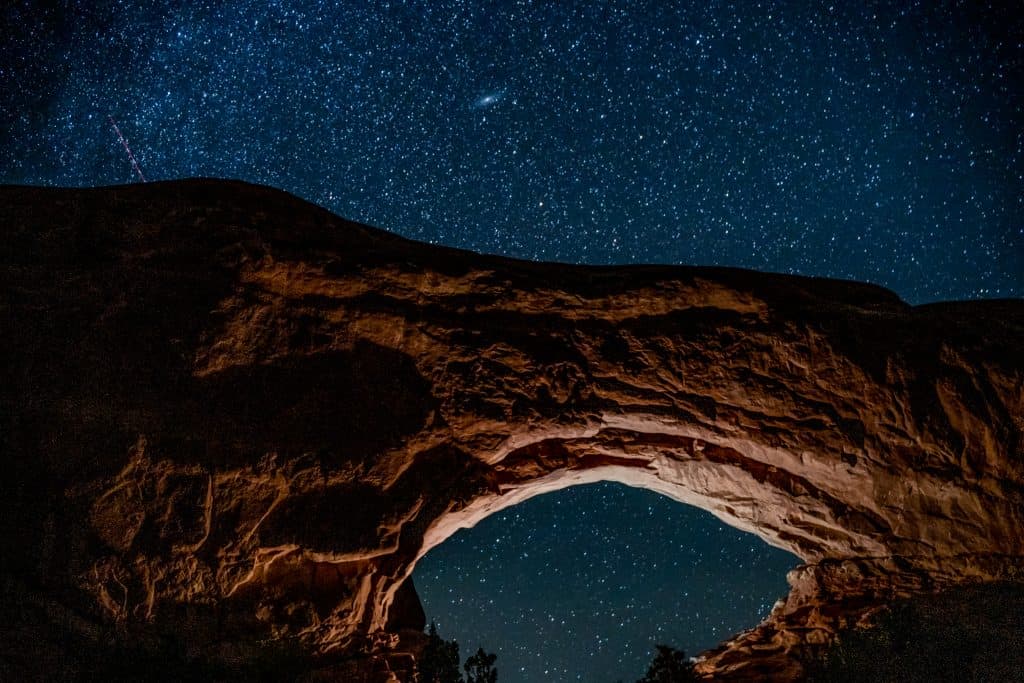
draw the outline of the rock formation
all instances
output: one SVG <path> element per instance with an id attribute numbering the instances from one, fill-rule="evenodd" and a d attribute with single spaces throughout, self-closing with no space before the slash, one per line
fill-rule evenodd
<path id="1" fill-rule="evenodd" d="M 764 622 L 705 655 L 699 669 L 724 681 L 798 677 L 798 654 L 896 597 L 991 580 L 1024 580 L 1024 301 L 980 301 L 911 307 L 879 286 L 717 268 L 571 266 L 522 262 L 420 244 L 341 219 L 279 191 L 234 182 L 189 181 L 98 189 L 0 188 L 0 457 L 5 619 L 0 678 L 72 675 L 90 666 L 82 651 L 115 647 L 159 648 L 172 641 L 182 659 L 234 665 L 271 643 L 289 643 L 344 680 L 408 680 L 423 614 L 407 579 L 417 559 L 458 529 L 543 491 L 607 479 L 655 490 L 703 509 L 803 558 L 789 578 L 792 588 Z"/>

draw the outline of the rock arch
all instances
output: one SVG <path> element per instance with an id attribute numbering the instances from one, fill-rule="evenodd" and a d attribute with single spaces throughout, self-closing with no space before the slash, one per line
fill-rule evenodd
<path id="1" fill-rule="evenodd" d="M 644 486 L 705 509 L 804 559 L 790 577 L 791 591 L 766 622 L 707 654 L 701 670 L 734 680 L 798 675 L 795 653 L 892 598 L 971 581 L 1018 579 L 1024 548 L 1024 305 L 1019 301 L 951 303 L 912 308 L 882 288 L 862 284 L 712 268 L 642 267 L 590 268 L 520 262 L 419 244 L 348 222 L 276 191 L 237 183 L 192 181 L 96 190 L 3 189 L 5 290 L 4 374 L 5 537 L 26 551 L 3 565 L 4 576 L 48 605 L 82 610 L 84 623 L 168 625 L 187 633 L 203 656 L 215 657 L 261 638 L 292 639 L 370 679 L 401 675 L 410 665 L 392 603 L 416 558 L 455 529 L 536 492 L 597 478 Z"/>

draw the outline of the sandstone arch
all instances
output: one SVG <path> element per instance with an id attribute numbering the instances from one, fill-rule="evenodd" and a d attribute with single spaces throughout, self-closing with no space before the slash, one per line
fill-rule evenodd
<path id="1" fill-rule="evenodd" d="M 974 581 L 1019 579 L 1024 546 L 1024 304 L 1018 300 L 909 306 L 878 286 L 722 269 L 651 267 L 585 268 L 518 262 L 418 244 L 344 221 L 276 191 L 235 183 L 193 181 L 96 190 L 3 189 L 3 384 L 4 535 L 24 552 L 3 559 L 5 581 L 54 613 L 72 609 L 81 639 L 105 622 L 176 629 L 202 657 L 236 656 L 257 638 L 296 638 L 340 667 L 385 679 L 409 666 L 391 603 L 416 557 L 456 526 L 546 487 L 597 477 L 644 486 L 697 505 L 803 558 L 786 599 L 765 623 L 708 654 L 702 669 L 735 679 L 797 675 L 793 653 L 892 597 Z M 58 628 L 42 616 L 24 628 Z"/>

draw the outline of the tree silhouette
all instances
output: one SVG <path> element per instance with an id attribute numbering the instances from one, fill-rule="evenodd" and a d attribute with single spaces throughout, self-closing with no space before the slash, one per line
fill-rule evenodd
<path id="1" fill-rule="evenodd" d="M 462 677 L 459 668 L 459 646 L 455 640 L 446 641 L 438 635 L 436 623 L 432 621 L 428 631 L 428 641 L 417 663 L 418 677 L 419 683 L 462 683 Z"/>
<path id="2" fill-rule="evenodd" d="M 467 659 L 464 666 L 466 673 L 465 683 L 496 683 L 497 679 L 497 671 L 493 666 L 496 659 L 496 655 L 486 653 L 481 646 L 475 654 Z"/>
<path id="3" fill-rule="evenodd" d="M 693 670 L 693 666 L 686 657 L 684 652 L 668 646 L 660 644 L 656 646 L 658 651 L 645 676 L 636 683 L 694 683 L 698 680 Z"/>

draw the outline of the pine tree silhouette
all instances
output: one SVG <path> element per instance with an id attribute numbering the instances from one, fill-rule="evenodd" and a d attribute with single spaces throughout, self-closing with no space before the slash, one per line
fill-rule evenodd
<path id="1" fill-rule="evenodd" d="M 465 683 L 496 683 L 497 679 L 497 671 L 494 667 L 494 663 L 496 659 L 496 655 L 486 653 L 481 646 L 475 654 L 467 659 L 464 666 L 466 673 Z"/>
<path id="2" fill-rule="evenodd" d="M 698 680 L 693 670 L 693 666 L 686 657 L 684 652 L 668 646 L 660 644 L 656 646 L 658 651 L 645 676 L 636 683 L 696 683 Z"/>
<path id="3" fill-rule="evenodd" d="M 459 646 L 455 640 L 445 641 L 438 635 L 436 623 L 432 621 L 429 627 L 427 644 L 417 663 L 418 677 L 419 683 L 462 683 L 462 677 L 459 670 Z"/>

